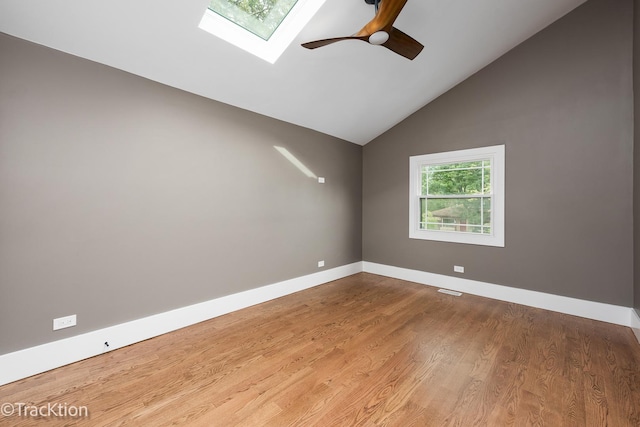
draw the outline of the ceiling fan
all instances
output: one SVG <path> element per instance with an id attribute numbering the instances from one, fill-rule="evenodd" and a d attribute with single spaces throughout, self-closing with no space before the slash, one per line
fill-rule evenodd
<path id="1" fill-rule="evenodd" d="M 424 46 L 413 38 L 394 27 L 393 24 L 408 0 L 365 0 L 366 3 L 375 5 L 376 14 L 374 18 L 369 22 L 358 32 L 350 36 L 333 38 L 313 41 L 301 44 L 308 49 L 313 49 L 331 44 L 339 41 L 348 40 L 361 40 L 374 45 L 381 45 L 394 52 L 402 56 L 412 60 L 421 52 Z"/>

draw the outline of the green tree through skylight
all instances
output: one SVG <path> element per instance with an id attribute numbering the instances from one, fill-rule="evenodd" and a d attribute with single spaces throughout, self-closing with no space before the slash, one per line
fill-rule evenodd
<path id="1" fill-rule="evenodd" d="M 265 40 L 270 38 L 297 2 L 297 0 L 212 0 L 208 8 L 232 22 L 242 27 Z"/>
<path id="2" fill-rule="evenodd" d="M 277 0 L 226 0 L 230 3 L 245 11 L 248 14 L 255 17 L 263 22 L 277 2 Z"/>

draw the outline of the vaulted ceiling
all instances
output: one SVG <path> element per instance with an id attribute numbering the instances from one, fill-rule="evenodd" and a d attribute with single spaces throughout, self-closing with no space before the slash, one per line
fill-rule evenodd
<path id="1" fill-rule="evenodd" d="M 208 0 L 113 0 L 109 1 L 87 0 L 1 0 L 0 5 L 0 31 L 21 38 L 132 73 L 174 87 L 215 100 L 308 128 L 358 144 L 365 144 L 585 1 L 581 0 L 409 0 L 394 25 L 423 44 L 425 48 L 415 60 L 410 61 L 384 48 L 357 41 L 345 41 L 314 50 L 303 49 L 300 43 L 312 40 L 353 34 L 373 17 L 373 7 L 360 0 L 327 0 L 303 30 L 275 64 L 270 64 L 200 29 L 198 25 L 208 5 Z"/>

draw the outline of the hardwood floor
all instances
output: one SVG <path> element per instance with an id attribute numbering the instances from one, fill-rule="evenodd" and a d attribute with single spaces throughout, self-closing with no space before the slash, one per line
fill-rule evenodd
<path id="1" fill-rule="evenodd" d="M 441 294 L 433 287 L 362 273 L 227 315 L 106 354 L 0 387 L 0 403 L 24 403 L 37 407 L 49 403 L 88 408 L 89 418 L 13 416 L 0 418 L 2 426 L 65 425 L 116 426 L 125 425 L 156 426 L 178 424 L 201 426 L 540 426 L 640 426 L 640 346 L 629 328 L 467 295 L 457 297 Z"/>

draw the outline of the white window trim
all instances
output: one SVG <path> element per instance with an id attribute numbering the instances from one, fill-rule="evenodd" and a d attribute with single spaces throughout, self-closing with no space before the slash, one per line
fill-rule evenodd
<path id="1" fill-rule="evenodd" d="M 410 156 L 410 189 L 409 238 L 418 239 L 491 246 L 501 247 L 505 246 L 504 230 L 505 226 L 505 145 L 500 145 L 447 152 L 414 156 Z M 423 165 L 443 163 L 468 162 L 479 159 L 490 159 L 492 163 L 491 172 L 492 198 L 492 221 L 491 234 L 480 234 L 457 232 L 450 232 L 434 230 L 424 230 L 419 228 L 420 216 L 420 199 L 421 181 L 420 170 Z"/>

